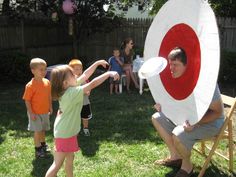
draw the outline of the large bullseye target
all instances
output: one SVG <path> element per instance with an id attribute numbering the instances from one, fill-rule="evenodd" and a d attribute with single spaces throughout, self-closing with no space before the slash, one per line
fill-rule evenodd
<path id="1" fill-rule="evenodd" d="M 201 0 L 171 0 L 164 4 L 153 21 L 146 37 L 144 53 L 144 60 L 146 61 L 154 57 L 161 57 L 166 58 L 171 50 L 176 47 L 180 47 L 185 50 L 187 57 L 187 64 L 186 70 L 182 76 L 178 78 L 172 78 L 170 71 L 169 64 L 161 74 L 148 78 L 147 79 L 150 89 L 155 101 L 156 102 L 161 104 L 163 113 L 175 123 L 180 124 L 187 120 L 192 124 L 197 123 L 203 116 L 207 110 L 211 101 L 216 84 L 219 68 L 220 59 L 219 50 L 220 52 L 218 30 L 214 13 L 207 1 Z"/>

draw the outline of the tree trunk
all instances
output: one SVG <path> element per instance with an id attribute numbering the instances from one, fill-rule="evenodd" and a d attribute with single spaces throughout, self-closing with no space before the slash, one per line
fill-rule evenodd
<path id="1" fill-rule="evenodd" d="M 10 5 L 9 7 L 10 0 L 3 0 L 2 7 L 2 14 L 6 14 L 10 12 Z"/>

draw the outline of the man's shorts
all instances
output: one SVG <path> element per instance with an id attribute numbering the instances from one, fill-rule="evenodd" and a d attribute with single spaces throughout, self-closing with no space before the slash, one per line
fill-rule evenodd
<path id="1" fill-rule="evenodd" d="M 92 118 L 92 115 L 91 108 L 90 104 L 86 104 L 88 105 L 83 105 L 81 112 L 81 118 L 83 119 L 87 119 L 87 120 Z"/>
<path id="2" fill-rule="evenodd" d="M 35 117 L 36 115 L 36 120 L 32 120 L 30 117 L 29 113 L 27 113 L 29 122 L 28 125 L 28 130 L 31 131 L 46 131 L 50 130 L 50 126 L 49 115 L 47 114 L 36 114 Z"/>
<path id="3" fill-rule="evenodd" d="M 218 120 L 205 124 L 200 125 L 194 128 L 192 131 L 188 132 L 184 131 L 184 129 L 182 125 L 177 125 L 177 126 L 161 112 L 157 112 L 151 116 L 161 125 L 161 127 L 165 129 L 168 134 L 177 136 L 178 138 L 185 147 L 190 151 L 193 147 L 196 141 L 203 139 L 212 137 L 218 134 L 220 128 L 216 126 Z"/>

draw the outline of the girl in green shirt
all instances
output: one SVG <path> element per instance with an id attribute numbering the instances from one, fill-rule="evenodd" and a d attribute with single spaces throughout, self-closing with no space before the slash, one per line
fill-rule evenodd
<path id="1" fill-rule="evenodd" d="M 65 159 L 65 171 L 67 177 L 73 177 L 73 168 L 74 152 L 79 150 L 77 139 L 77 135 L 80 131 L 81 119 L 79 116 L 83 105 L 83 95 L 99 85 L 104 82 L 107 78 L 112 77 L 116 80 L 119 79 L 119 74 L 113 71 L 109 71 L 95 78 L 90 82 L 82 86 L 79 85 L 89 78 L 94 72 L 99 65 L 105 67 L 109 64 L 104 60 L 99 60 L 93 64 L 77 79 L 72 70 L 68 65 L 58 66 L 52 70 L 51 75 L 52 98 L 59 101 L 59 110 L 54 125 L 55 150 L 53 163 L 46 173 L 46 177 L 56 176 Z"/>

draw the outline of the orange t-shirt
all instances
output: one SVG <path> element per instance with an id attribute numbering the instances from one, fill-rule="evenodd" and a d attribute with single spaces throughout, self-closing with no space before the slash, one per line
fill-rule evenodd
<path id="1" fill-rule="evenodd" d="M 25 101 L 29 101 L 31 104 L 32 110 L 34 114 L 47 114 L 50 110 L 51 102 L 51 86 L 49 80 L 48 80 L 44 78 L 43 79 L 42 81 L 38 81 L 34 79 L 33 78 L 30 82 L 29 81 L 25 87 L 25 91 L 23 97 L 23 98 Z"/>

